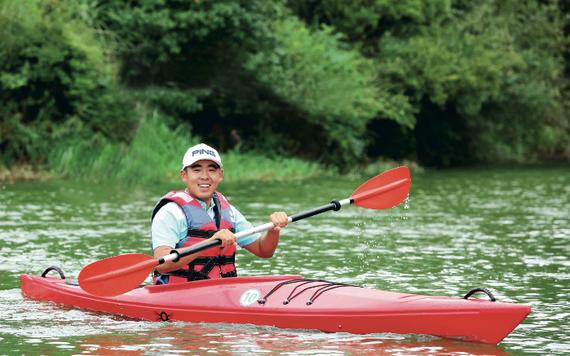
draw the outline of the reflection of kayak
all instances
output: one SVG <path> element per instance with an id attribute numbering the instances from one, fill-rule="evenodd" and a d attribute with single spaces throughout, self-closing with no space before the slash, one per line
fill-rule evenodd
<path id="1" fill-rule="evenodd" d="M 273 329 L 269 332 L 253 332 L 249 329 L 232 328 L 224 327 L 220 324 L 204 324 L 206 325 L 170 323 L 147 333 L 137 333 L 135 337 L 118 337 L 114 334 L 104 334 L 90 335 L 80 340 L 81 350 L 91 354 L 95 345 L 97 355 L 115 355 L 118 350 L 140 350 L 140 353 L 161 354 L 176 354 L 188 352 L 195 353 L 198 349 L 204 354 L 211 352 L 226 354 L 233 354 L 237 352 L 235 343 L 228 340 L 241 340 L 238 353 L 246 354 L 259 353 L 284 354 L 298 354 L 307 353 L 314 354 L 373 355 L 438 355 L 466 355 L 507 356 L 511 355 L 498 346 L 478 343 L 469 343 L 448 339 L 438 339 L 424 336 L 416 337 L 403 337 L 392 334 L 352 335 L 342 334 L 337 337 L 330 337 L 322 334 Z"/>
<path id="2" fill-rule="evenodd" d="M 27 275 L 21 275 L 21 288 L 23 295 L 32 299 L 50 301 L 69 306 L 150 321 L 172 321 L 251 324 L 300 329 L 313 329 L 329 332 L 346 332 L 358 334 L 377 333 L 424 334 L 495 344 L 499 342 L 511 332 L 530 312 L 530 306 L 484 300 L 427 296 L 382 291 L 317 280 L 308 280 L 298 276 L 259 276 L 206 280 L 180 284 L 142 287 L 116 297 L 103 297 L 92 295 L 82 290 L 77 284 L 65 279 Z"/>

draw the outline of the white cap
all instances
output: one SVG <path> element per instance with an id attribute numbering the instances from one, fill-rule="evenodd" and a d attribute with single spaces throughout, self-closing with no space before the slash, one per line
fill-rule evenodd
<path id="1" fill-rule="evenodd" d="M 198 161 L 202 160 L 206 160 L 213 161 L 221 167 L 223 167 L 220 155 L 218 153 L 215 149 L 205 144 L 201 143 L 196 145 L 189 148 L 184 155 L 182 162 L 182 166 L 181 170 L 193 164 Z"/>

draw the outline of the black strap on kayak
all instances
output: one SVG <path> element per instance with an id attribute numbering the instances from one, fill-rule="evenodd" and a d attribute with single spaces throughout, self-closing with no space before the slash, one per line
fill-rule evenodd
<path id="1" fill-rule="evenodd" d="M 324 293 L 330 290 L 343 287 L 355 287 L 362 288 L 359 286 L 348 284 L 326 281 L 328 280 L 312 279 L 292 279 L 279 283 L 264 296 L 256 302 L 260 304 L 265 304 L 269 296 L 285 285 L 299 283 L 289 294 L 283 302 L 285 306 L 292 300 L 306 291 L 311 289 L 318 288 L 318 289 L 309 299 L 306 303 L 308 305 L 312 305 L 317 298 Z M 305 286 L 306 287 L 297 292 L 298 288 Z"/>
<path id="2" fill-rule="evenodd" d="M 292 279 L 280 283 L 278 284 L 265 295 L 265 296 L 258 300 L 259 305 L 260 304 L 265 304 L 267 300 L 267 298 L 280 288 L 285 285 L 295 283 L 305 282 L 307 280 L 303 279 Z"/>
<path id="3" fill-rule="evenodd" d="M 44 272 L 40 276 L 45 278 L 48 273 L 52 271 L 57 271 L 61 279 L 66 279 L 65 275 L 62 269 L 56 266 L 51 266 L 44 270 Z"/>
<path id="4" fill-rule="evenodd" d="M 471 296 L 477 293 L 483 293 L 487 295 L 489 297 L 490 301 L 494 302 L 497 300 L 496 299 L 490 290 L 486 288 L 476 288 L 471 290 L 462 298 L 467 299 Z"/>
<path id="5" fill-rule="evenodd" d="M 293 289 L 283 302 L 284 305 L 286 305 L 296 297 L 301 294 L 307 290 L 311 289 L 318 288 L 325 286 L 330 286 L 330 282 L 324 281 L 320 281 L 320 280 L 316 282 L 324 282 L 322 283 L 309 286 L 296 293 L 295 292 L 298 288 L 303 286 L 307 284 L 311 284 L 315 282 L 313 281 L 307 281 L 303 283 L 301 283 Z"/>
<path id="6" fill-rule="evenodd" d="M 65 281 L 65 284 L 75 286 L 79 286 L 77 279 L 70 279 L 65 277 L 64 271 L 60 268 L 56 266 L 51 266 L 47 268 L 46 268 L 42 274 L 41 273 L 41 277 L 46 278 L 47 274 L 52 271 L 56 271 L 59 275 L 60 278 Z"/>
<path id="7" fill-rule="evenodd" d="M 346 284 L 340 283 L 336 283 L 336 284 L 323 287 L 317 290 L 309 299 L 306 303 L 306 305 L 312 305 L 317 298 L 324 293 L 333 289 L 344 287 L 352 286 L 353 287 L 357 287 L 357 286 Z"/>

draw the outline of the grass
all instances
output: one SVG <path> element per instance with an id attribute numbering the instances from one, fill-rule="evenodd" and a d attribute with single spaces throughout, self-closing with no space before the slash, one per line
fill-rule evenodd
<path id="1" fill-rule="evenodd" d="M 225 181 L 230 182 L 237 181 L 260 180 L 284 180 L 299 179 L 321 175 L 329 174 L 331 172 L 316 163 L 305 161 L 295 158 L 276 157 L 272 158 L 253 152 L 243 153 L 236 151 L 231 151 L 222 155 L 225 173 Z"/>
<path id="2" fill-rule="evenodd" d="M 170 129 L 157 113 L 152 113 L 142 120 L 133 140 L 129 145 L 122 143 L 111 143 L 95 136 L 90 140 L 69 139 L 56 144 L 49 156 L 47 167 L 52 176 L 98 182 L 110 181 L 128 184 L 150 184 L 179 182 L 179 173 L 181 159 L 187 148 L 199 142 L 199 138 L 191 135 L 189 130 L 181 128 L 174 130 Z M 299 179 L 319 175 L 328 174 L 332 172 L 318 164 L 294 158 L 276 157 L 269 157 L 253 152 L 230 151 L 221 153 L 226 173 L 225 181 L 235 182 L 255 180 L 282 180 Z"/>

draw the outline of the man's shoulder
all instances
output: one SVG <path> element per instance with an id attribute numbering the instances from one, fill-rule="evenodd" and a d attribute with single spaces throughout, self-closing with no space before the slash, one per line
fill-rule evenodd
<path id="1" fill-rule="evenodd" d="M 184 213 L 178 204 L 174 202 L 168 202 L 160 208 L 156 215 L 157 219 L 161 216 L 171 216 L 177 219 L 184 219 L 185 217 Z"/>
<path id="2" fill-rule="evenodd" d="M 166 199 L 179 204 L 187 204 L 193 201 L 194 199 L 189 194 L 184 191 L 170 191 L 164 198 Z"/>
<path id="3" fill-rule="evenodd" d="M 230 204 L 228 204 L 231 212 L 238 212 L 239 214 L 239 211 L 234 205 Z"/>
<path id="4" fill-rule="evenodd" d="M 242 220 L 246 220 L 246 219 L 242 212 L 234 206 L 230 204 L 230 209 L 229 209 L 231 217 L 234 221 L 238 222 Z"/>

